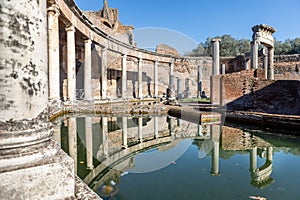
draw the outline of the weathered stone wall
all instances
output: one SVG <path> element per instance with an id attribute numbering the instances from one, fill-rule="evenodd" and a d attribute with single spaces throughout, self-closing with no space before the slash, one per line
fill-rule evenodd
<path id="1" fill-rule="evenodd" d="M 243 110 L 261 112 L 271 113 L 276 114 L 285 114 L 300 115 L 300 80 L 280 80 L 274 81 L 258 79 L 253 75 L 259 74 L 257 70 L 251 70 L 249 71 L 244 71 L 230 74 L 222 76 L 222 95 L 223 105 L 227 105 L 227 110 Z"/>

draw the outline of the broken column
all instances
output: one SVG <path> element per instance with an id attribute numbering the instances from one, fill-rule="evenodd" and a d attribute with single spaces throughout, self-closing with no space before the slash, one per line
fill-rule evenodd
<path id="1" fill-rule="evenodd" d="M 268 80 L 274 80 L 274 47 L 270 48 L 269 49 L 269 53 L 268 68 Z"/>
<path id="2" fill-rule="evenodd" d="M 15 0 L 13 1 L 0 1 L 0 16 L 1 20 L 0 27 L 0 47 L 1 51 L 0 58 L 0 171 L 0 199 L 63 199 L 71 197 L 74 193 L 74 179 L 73 162 L 59 147 L 57 143 L 51 140 L 53 130 L 50 125 L 48 117 L 48 99 L 49 95 L 48 84 L 48 67 L 47 22 L 46 0 L 38 0 L 29 1 Z M 56 85 L 51 94 L 53 98 L 59 97 Z M 53 54 L 57 43 L 50 48 Z M 52 63 L 51 67 L 59 67 Z M 54 12 L 50 15 L 54 17 Z"/>
<path id="3" fill-rule="evenodd" d="M 219 47 L 221 39 L 217 38 L 216 38 L 211 41 L 212 43 L 212 55 L 213 63 L 212 68 L 213 72 L 212 70 L 213 75 L 219 75 L 220 73 L 220 60 L 219 56 L 220 52 Z"/>

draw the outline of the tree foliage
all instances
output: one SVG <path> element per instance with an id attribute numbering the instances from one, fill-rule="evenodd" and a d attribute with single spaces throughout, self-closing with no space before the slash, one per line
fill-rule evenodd
<path id="1" fill-rule="evenodd" d="M 249 53 L 251 49 L 250 40 L 246 39 L 236 39 L 234 38 L 230 35 L 224 34 L 226 35 L 215 37 L 221 39 L 220 46 L 220 56 L 236 56 L 242 54 Z M 300 54 L 300 38 L 296 38 L 293 40 L 287 40 L 284 42 L 279 41 L 275 40 L 275 54 L 277 55 L 296 54 Z M 193 49 L 192 52 L 187 54 L 189 56 L 211 56 L 212 49 L 211 45 L 212 37 L 208 37 L 204 43 L 201 42 L 196 49 Z"/>

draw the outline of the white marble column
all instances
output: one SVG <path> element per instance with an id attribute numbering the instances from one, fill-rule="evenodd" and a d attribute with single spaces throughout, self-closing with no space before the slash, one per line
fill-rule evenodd
<path id="1" fill-rule="evenodd" d="M 198 126 L 197 135 L 197 136 L 201 136 L 199 137 L 203 136 L 202 129 L 203 131 L 202 127 L 203 126 L 199 124 Z"/>
<path id="2" fill-rule="evenodd" d="M 76 100 L 76 63 L 75 44 L 75 28 L 73 25 L 69 25 L 71 26 L 66 27 L 67 35 L 67 68 L 68 90 L 67 88 L 68 94 L 68 99 L 71 103 L 72 102 Z"/>
<path id="3" fill-rule="evenodd" d="M 143 59 L 139 58 L 138 65 L 138 98 L 141 99 L 143 98 L 143 92 L 142 77 L 142 72 L 143 74 L 142 69 L 142 60 Z"/>
<path id="4" fill-rule="evenodd" d="M 222 64 L 222 75 L 225 75 L 226 73 L 226 65 L 224 64 Z"/>
<path id="5" fill-rule="evenodd" d="M 177 97 L 178 99 L 182 99 L 183 98 L 182 91 L 182 79 L 178 78 L 177 81 Z"/>
<path id="6" fill-rule="evenodd" d="M 269 48 L 268 53 L 269 51 L 269 58 L 268 62 L 269 60 L 268 65 L 269 66 L 268 69 L 269 69 L 268 72 L 268 80 L 274 80 L 274 48 L 272 47 L 273 48 Z"/>
<path id="7" fill-rule="evenodd" d="M 139 142 L 143 142 L 143 136 L 142 129 L 143 123 L 143 119 L 144 118 L 140 117 L 138 119 L 138 134 Z"/>
<path id="8" fill-rule="evenodd" d="M 61 125 L 57 125 L 55 126 L 54 127 L 53 138 L 61 148 Z"/>
<path id="9" fill-rule="evenodd" d="M 76 118 L 74 117 L 70 117 L 68 120 L 68 133 L 69 149 L 69 153 L 70 157 L 74 160 L 74 170 L 76 174 L 77 172 L 77 127 Z"/>
<path id="10" fill-rule="evenodd" d="M 156 115 L 154 118 L 154 136 L 156 139 L 159 138 L 159 135 L 158 130 L 159 132 L 158 127 L 158 118 Z"/>
<path id="11" fill-rule="evenodd" d="M 169 81 L 169 88 L 171 91 L 171 96 L 169 97 L 173 98 L 176 96 L 174 96 L 175 94 L 175 85 L 174 81 L 175 83 L 174 79 L 175 81 L 174 72 L 174 62 L 175 62 L 173 58 L 170 64 L 170 70 L 169 74 L 170 72 Z"/>
<path id="12" fill-rule="evenodd" d="M 101 87 L 102 93 L 101 91 L 102 95 L 102 99 L 106 99 L 107 97 L 107 48 L 102 48 L 102 55 L 101 72 L 101 83 L 102 83 Z"/>
<path id="13" fill-rule="evenodd" d="M 127 55 L 125 55 L 127 54 L 123 55 L 122 62 L 122 99 L 126 99 L 127 97 L 127 93 L 126 95 L 127 89 Z"/>
<path id="14" fill-rule="evenodd" d="M 198 66 L 198 70 L 197 73 L 198 71 L 197 81 L 198 85 L 197 86 L 197 98 L 201 98 L 202 88 L 202 67 L 200 66 Z"/>
<path id="15" fill-rule="evenodd" d="M 212 168 L 211 175 L 214 176 L 220 176 L 219 167 L 219 142 L 213 142 L 212 160 Z"/>
<path id="16" fill-rule="evenodd" d="M 122 117 L 122 141 L 123 139 L 122 144 L 123 148 L 127 148 L 128 147 L 127 142 L 128 135 L 127 124 L 127 117 Z"/>
<path id="17" fill-rule="evenodd" d="M 49 80 L 49 100 L 52 101 L 56 101 L 60 100 L 60 62 L 59 57 L 60 59 L 59 52 L 59 23 L 58 19 L 59 15 L 59 10 L 58 5 L 54 4 L 47 9 L 48 17 L 48 62 L 49 72 L 48 76 Z"/>
<path id="18" fill-rule="evenodd" d="M 156 97 L 157 99 L 158 95 L 158 63 L 159 62 L 155 61 L 154 66 L 154 97 Z"/>
<path id="19" fill-rule="evenodd" d="M 268 147 L 267 150 L 267 160 L 271 161 L 272 163 L 273 159 L 273 147 Z"/>
<path id="20" fill-rule="evenodd" d="M 90 101 L 92 100 L 92 83 L 91 70 L 92 66 L 91 51 L 91 47 L 92 41 L 89 39 L 88 39 L 84 41 L 85 45 L 85 52 L 84 69 L 84 93 L 85 91 L 84 98 L 85 100 Z"/>
<path id="21" fill-rule="evenodd" d="M 220 60 L 219 55 L 220 57 L 220 51 L 219 47 L 221 39 L 217 38 L 216 38 L 211 41 L 212 43 L 212 51 L 213 65 L 212 67 L 213 73 L 211 74 L 215 75 L 219 75 L 220 73 Z"/>
<path id="22" fill-rule="evenodd" d="M 252 41 L 251 44 L 251 68 L 253 69 L 257 69 L 258 67 L 258 45 L 259 45 L 257 41 Z"/>
<path id="23" fill-rule="evenodd" d="M 265 74 L 265 79 L 267 79 L 268 75 L 268 50 L 269 49 L 265 48 L 263 50 L 263 67 Z"/>
<path id="24" fill-rule="evenodd" d="M 108 142 L 108 121 L 107 117 L 102 117 L 102 121 L 101 125 L 102 125 L 101 129 L 102 135 L 102 145 L 103 155 L 104 157 L 108 157 L 109 153 Z"/>
<path id="25" fill-rule="evenodd" d="M 92 118 L 90 117 L 86 117 L 85 120 L 85 125 L 86 143 L 86 148 L 87 164 L 87 168 L 90 170 L 94 168 L 93 161 L 93 141 L 92 124 Z"/>

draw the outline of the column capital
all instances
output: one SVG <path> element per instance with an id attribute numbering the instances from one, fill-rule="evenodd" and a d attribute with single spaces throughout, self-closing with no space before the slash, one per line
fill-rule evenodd
<path id="1" fill-rule="evenodd" d="M 60 10 L 58 4 L 54 4 L 56 3 L 53 4 L 47 8 L 47 12 L 49 13 L 53 12 L 53 14 L 59 16 L 60 14 Z"/>
<path id="2" fill-rule="evenodd" d="M 144 60 L 142 58 L 138 58 L 138 61 L 141 62 Z"/>
<path id="3" fill-rule="evenodd" d="M 92 43 L 92 40 L 88 38 L 84 40 L 84 43 Z"/>
<path id="4" fill-rule="evenodd" d="M 76 31 L 74 26 L 71 24 L 69 25 L 67 25 L 65 29 L 67 32 L 73 31 L 74 33 Z"/>
<path id="5" fill-rule="evenodd" d="M 221 39 L 219 38 L 215 38 L 211 40 L 212 43 L 217 42 L 221 42 Z"/>

